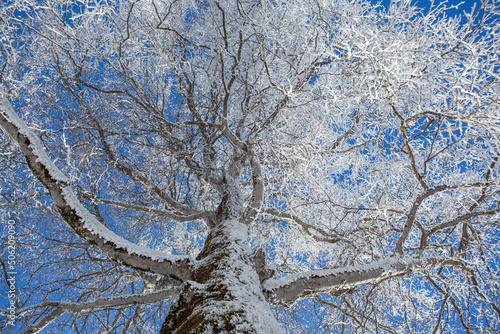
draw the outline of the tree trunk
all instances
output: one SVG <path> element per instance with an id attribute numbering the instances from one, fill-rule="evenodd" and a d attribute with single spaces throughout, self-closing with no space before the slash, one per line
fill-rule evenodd
<path id="1" fill-rule="evenodd" d="M 213 229 L 207 238 L 204 248 L 198 257 L 199 262 L 194 272 L 194 281 L 186 284 L 179 300 L 166 318 L 160 332 L 161 334 L 174 333 L 284 333 L 272 313 L 263 293 L 247 239 L 247 226 L 235 220 L 231 219 L 222 222 Z"/>

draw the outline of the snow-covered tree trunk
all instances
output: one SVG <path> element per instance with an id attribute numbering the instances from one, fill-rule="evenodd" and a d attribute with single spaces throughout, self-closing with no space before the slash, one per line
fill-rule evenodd
<path id="1" fill-rule="evenodd" d="M 198 258 L 199 262 L 197 267 L 194 271 L 193 277 L 196 282 L 187 282 L 177 304 L 167 317 L 161 330 L 162 334 L 173 333 L 279 333 L 283 332 L 275 319 L 263 294 L 259 279 L 247 239 L 247 226 L 235 219 L 229 219 L 221 222 L 212 230 L 208 237 L 204 248 Z"/>

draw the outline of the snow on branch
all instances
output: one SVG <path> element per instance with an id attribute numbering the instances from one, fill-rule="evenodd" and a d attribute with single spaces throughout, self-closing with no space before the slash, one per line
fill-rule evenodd
<path id="1" fill-rule="evenodd" d="M 192 261 L 191 257 L 170 255 L 139 246 L 117 235 L 102 224 L 86 209 L 78 199 L 67 176 L 51 161 L 41 141 L 18 116 L 9 102 L 6 95 L 0 88 L 0 124 L 5 130 L 19 145 L 33 173 L 49 192 L 62 217 L 78 235 L 112 259 L 118 262 L 133 268 L 171 276 L 183 281 L 190 278 Z"/>
<path id="2" fill-rule="evenodd" d="M 162 290 L 150 293 L 142 294 L 125 295 L 116 297 L 101 298 L 93 301 L 80 303 L 66 302 L 45 302 L 22 309 L 17 312 L 16 316 L 22 316 L 33 309 L 48 307 L 55 307 L 54 310 L 24 331 L 19 333 L 28 334 L 38 333 L 54 320 L 66 312 L 77 313 L 87 310 L 109 307 L 115 307 L 136 304 L 142 304 L 153 303 L 172 297 L 177 297 L 181 288 L 177 287 L 175 288 Z"/>
<path id="3" fill-rule="evenodd" d="M 189 215 L 178 215 L 173 213 L 169 211 L 157 209 L 152 208 L 139 205 L 130 204 L 117 201 L 88 196 L 89 195 L 83 195 L 94 202 L 101 203 L 109 205 L 142 212 L 155 214 L 155 215 L 167 217 L 174 220 L 181 222 L 187 222 L 197 220 L 199 220 L 203 218 L 210 217 L 211 212 L 204 212 L 196 213 Z"/>
<path id="4" fill-rule="evenodd" d="M 296 301 L 311 294 L 325 292 L 340 292 L 349 290 L 361 284 L 374 283 L 382 279 L 408 274 L 417 269 L 426 267 L 451 266 L 465 268 L 460 262 L 452 259 L 439 258 L 435 257 L 405 259 L 396 257 L 386 259 L 370 263 L 336 269 L 326 269 L 294 274 L 278 279 L 270 279 L 263 282 L 263 287 L 268 299 L 278 302 L 283 302 L 287 303 Z"/>
<path id="5" fill-rule="evenodd" d="M 301 228 L 305 235 L 310 237 L 319 242 L 336 243 L 340 241 L 351 243 L 349 240 L 339 235 L 334 235 L 320 228 L 305 222 L 298 217 L 294 215 L 288 213 L 282 212 L 274 208 L 270 208 L 263 210 L 264 214 L 277 218 L 283 219 L 296 224 Z M 315 232 L 315 234 L 311 233 L 311 230 Z"/>

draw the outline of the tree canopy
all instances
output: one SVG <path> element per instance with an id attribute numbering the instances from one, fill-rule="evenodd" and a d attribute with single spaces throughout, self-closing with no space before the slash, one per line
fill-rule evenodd
<path id="1" fill-rule="evenodd" d="M 0 213 L 2 221 L 2 289 L 14 292 L 0 298 L 3 331 L 35 332 L 116 333 L 285 333 L 411 333 L 496 332 L 500 330 L 499 266 L 500 262 L 500 76 L 500 4 L 495 0 L 484 0 L 451 17 L 449 4 L 433 4 L 424 10 L 405 0 L 391 2 L 388 8 L 362 0 L 222 0 L 218 1 L 144 0 L 7 0 L 0 7 L 0 161 Z"/>

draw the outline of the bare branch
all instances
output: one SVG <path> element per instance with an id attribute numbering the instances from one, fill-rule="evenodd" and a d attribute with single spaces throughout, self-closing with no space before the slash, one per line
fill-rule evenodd
<path id="1" fill-rule="evenodd" d="M 315 226 L 309 224 L 303 221 L 298 217 L 287 213 L 281 212 L 273 208 L 268 208 L 261 213 L 271 216 L 289 221 L 297 225 L 302 228 L 303 232 L 310 237 L 317 241 L 323 242 L 334 243 L 338 242 L 342 240 L 350 243 L 349 241 L 338 235 L 333 236 L 329 233 Z M 310 232 L 310 229 L 314 231 L 322 236 L 315 235 Z"/>
<path id="2" fill-rule="evenodd" d="M 395 252 L 399 254 L 403 254 L 403 245 L 404 241 L 408 238 L 409 233 L 415 221 L 417 211 L 423 201 L 427 198 L 439 192 L 449 190 L 457 189 L 461 188 L 478 187 L 482 187 L 485 185 L 482 183 L 472 183 L 474 184 L 452 185 L 441 185 L 428 189 L 416 198 L 412 206 L 407 215 L 407 221 L 401 234 L 400 238 L 396 241 Z"/>
<path id="3" fill-rule="evenodd" d="M 254 218 L 258 211 L 257 209 L 261 206 L 264 198 L 264 186 L 262 174 L 262 170 L 260 162 L 257 156 L 252 155 L 250 163 L 252 168 L 253 188 L 252 200 L 250 206 L 246 215 L 245 220 L 248 222 Z"/>
<path id="4" fill-rule="evenodd" d="M 420 185 L 424 190 L 428 190 L 428 186 L 423 179 L 422 175 L 418 172 L 414 155 L 409 143 L 406 133 L 408 126 L 401 114 L 400 114 L 392 104 L 392 110 L 400 120 L 401 123 L 400 128 L 400 132 L 403 138 L 404 143 L 410 163 L 411 168 L 414 175 Z"/>

